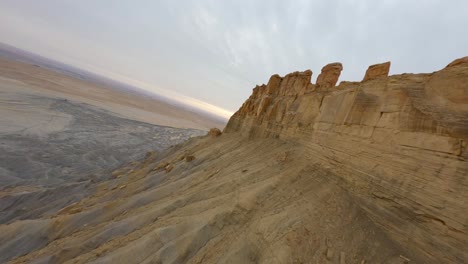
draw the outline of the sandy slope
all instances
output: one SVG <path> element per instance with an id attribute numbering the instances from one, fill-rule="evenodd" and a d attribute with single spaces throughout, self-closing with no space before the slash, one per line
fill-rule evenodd
<path id="1" fill-rule="evenodd" d="M 306 157 L 301 146 L 276 140 L 240 141 L 238 135 L 224 135 L 218 138 L 193 139 L 187 143 L 174 149 L 161 162 L 153 155 L 132 166 L 114 172 L 115 179 L 100 184 L 92 195 L 62 210 L 57 216 L 29 221 L 20 221 L 0 227 L 3 239 L 0 248 L 4 260 L 30 252 L 28 255 L 16 259 L 11 263 L 21 263 L 34 260 L 38 263 L 325 263 L 329 261 L 337 263 L 343 258 L 349 263 L 359 263 L 364 260 L 368 263 L 402 263 L 407 258 L 418 259 L 390 239 L 368 219 L 353 197 L 349 195 L 343 182 L 331 171 L 324 168 L 317 162 Z M 168 174 L 160 165 L 169 162 L 174 168 Z M 195 155 L 195 160 L 188 162 L 183 159 L 185 154 Z"/>

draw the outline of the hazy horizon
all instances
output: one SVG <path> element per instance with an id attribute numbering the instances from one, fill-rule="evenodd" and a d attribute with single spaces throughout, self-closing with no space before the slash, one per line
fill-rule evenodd
<path id="1" fill-rule="evenodd" d="M 293 71 L 312 69 L 314 82 L 324 64 L 339 61 L 345 65 L 340 80 L 356 81 L 361 80 L 368 65 L 392 60 L 391 74 L 410 72 L 431 72 L 442 68 L 452 60 L 468 55 L 468 38 L 465 33 L 468 18 L 464 11 L 468 9 L 468 3 L 460 0 L 448 1 L 427 1 L 423 3 L 416 1 L 353 1 L 349 0 L 320 2 L 298 1 L 293 5 L 280 1 L 238 1 L 230 3 L 213 1 L 187 1 L 183 3 L 170 1 L 82 1 L 78 2 L 53 0 L 35 1 L 16 1 L 8 0 L 0 2 L 0 26 L 1 42 L 153 92 L 226 117 L 233 113 L 251 93 L 251 89 L 257 84 L 266 83 L 271 75 L 276 73 L 283 75 Z"/>

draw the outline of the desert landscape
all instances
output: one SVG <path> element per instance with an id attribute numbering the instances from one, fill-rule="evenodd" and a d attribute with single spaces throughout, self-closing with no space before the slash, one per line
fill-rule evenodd
<path id="1" fill-rule="evenodd" d="M 436 73 L 389 75 L 390 62 L 370 66 L 361 82 L 337 82 L 343 68 L 340 62 L 324 66 L 316 81 L 312 84 L 312 71 L 295 72 L 285 76 L 273 75 L 266 84 L 255 87 L 252 94 L 231 118 L 223 131 L 216 129 L 169 147 L 156 145 L 141 147 L 136 143 L 128 162 L 112 170 L 96 173 L 97 180 L 86 180 L 75 199 L 57 203 L 34 203 L 35 212 L 18 213 L 18 204 L 32 202 L 16 198 L 38 190 L 2 190 L 2 223 L 0 227 L 0 261 L 10 263 L 362 263 L 466 263 L 468 243 L 468 198 L 468 167 L 466 146 L 468 138 L 468 56 L 454 61 Z M 34 134 L 39 137 L 63 131 L 82 110 L 98 120 L 109 113 L 81 103 L 30 97 L 31 102 L 38 99 L 41 109 L 33 120 L 39 124 L 46 114 L 56 116 L 46 127 L 20 124 L 2 133 Z M 139 124 L 141 131 L 133 140 L 143 140 L 157 128 L 134 121 L 113 116 L 108 122 L 115 121 L 122 130 Z M 177 135 L 174 143 L 202 133 L 195 131 L 168 130 L 162 134 L 169 137 Z M 47 171 L 43 180 L 45 184 L 64 186 L 59 176 L 53 181 L 47 178 L 54 171 Z M 111 145 L 132 141 L 132 134 L 122 134 Z M 100 152 L 92 152 L 92 160 L 107 162 Z M 116 148 L 112 161 L 127 154 Z M 1 82 L 21 86 L 9 77 L 3 77 Z M 104 137 L 116 137 L 114 129 L 102 132 Z M 16 93 L 2 89 L 3 94 Z"/>
<path id="2" fill-rule="evenodd" d="M 147 151 L 160 151 L 193 137 L 206 134 L 209 127 L 222 123 L 215 119 L 145 96 L 66 75 L 35 64 L 30 64 L 11 59 L 17 55 L 9 53 L 11 58 L 0 57 L 0 223 L 4 224 L 21 219 L 29 219 L 49 215 L 66 205 L 78 201 L 91 192 L 93 184 L 110 178 L 109 172 L 123 165 L 142 158 Z"/>
<path id="3" fill-rule="evenodd" d="M 346 0 L 322 1 L 271 1 L 267 0 L 221 1 L 144 1 L 110 0 L 106 1 L 4 0 L 0 2 L 0 264 L 468 264 L 468 1 Z"/>

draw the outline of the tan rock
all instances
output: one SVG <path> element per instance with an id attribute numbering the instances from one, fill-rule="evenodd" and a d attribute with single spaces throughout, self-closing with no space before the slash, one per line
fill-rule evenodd
<path id="1" fill-rule="evenodd" d="M 167 162 L 163 162 L 159 163 L 156 167 L 154 167 L 153 171 L 159 170 L 164 168 L 170 164 Z"/>
<path id="2" fill-rule="evenodd" d="M 259 116 L 266 112 L 266 110 L 270 104 L 272 100 L 273 99 L 269 96 L 267 96 L 262 98 L 256 114 L 258 116 Z"/>
<path id="3" fill-rule="evenodd" d="M 377 64 L 369 66 L 364 77 L 363 81 L 371 80 L 379 78 L 388 77 L 389 72 L 391 64 L 391 62 L 384 62 L 386 63 Z"/>
<path id="4" fill-rule="evenodd" d="M 345 257 L 345 252 L 340 252 L 340 264 L 346 264 Z"/>
<path id="5" fill-rule="evenodd" d="M 208 133 L 208 135 L 210 135 L 212 137 L 217 137 L 221 135 L 222 133 L 220 129 L 216 128 L 211 128 Z"/>
<path id="6" fill-rule="evenodd" d="M 267 85 L 266 92 L 269 95 L 275 95 L 278 93 L 282 79 L 278 74 L 276 74 L 271 76 L 269 81 Z"/>
<path id="7" fill-rule="evenodd" d="M 257 117 L 231 118 L 226 130 L 247 136 L 252 140 L 280 138 L 282 142 L 294 142 L 299 148 L 303 146 L 313 162 L 321 163 L 320 168 L 332 171 L 345 182 L 349 183 L 348 191 L 366 201 L 361 207 L 367 212 L 374 212 L 371 219 L 386 232 L 397 234 L 394 239 L 420 258 L 421 263 L 456 262 L 461 259 L 468 259 L 468 255 L 464 250 L 467 246 L 466 226 L 462 224 L 468 221 L 466 214 L 459 213 L 468 211 L 468 206 L 459 197 L 468 192 L 468 185 L 460 185 L 466 178 L 468 163 L 467 159 L 468 123 L 468 57 L 454 61 L 442 70 L 427 74 L 407 74 L 388 76 L 390 62 L 370 66 L 364 79 L 372 82 L 343 82 L 338 90 L 320 89 L 321 85 L 334 86 L 341 67 L 325 66 L 317 82 L 317 88 L 304 95 L 295 93 L 293 77 L 298 73 L 289 74 L 281 81 L 279 93 L 272 100 L 266 111 L 261 111 Z M 369 256 L 362 256 L 370 263 L 377 263 Z M 344 261 L 344 255 L 336 253 L 336 258 Z M 296 161 L 296 157 L 286 162 L 283 166 Z M 422 252 L 432 252 L 430 257 Z M 409 225 L 413 231 L 408 233 Z M 462 247 L 459 241 L 465 241 Z M 411 261 L 418 262 L 411 256 Z"/>
<path id="8" fill-rule="evenodd" d="M 446 66 L 447 67 L 451 67 L 463 64 L 468 64 L 468 56 L 464 57 L 463 57 L 455 60 Z"/>
<path id="9" fill-rule="evenodd" d="M 166 173 L 168 173 L 172 171 L 174 167 L 174 166 L 170 164 L 166 166 L 165 167 L 164 169 Z"/>
<path id="10" fill-rule="evenodd" d="M 334 253 L 332 249 L 331 248 L 327 248 L 326 252 L 326 256 L 327 260 L 331 261 L 333 258 Z"/>
<path id="11" fill-rule="evenodd" d="M 328 64 L 322 68 L 321 72 L 317 79 L 316 84 L 317 86 L 326 88 L 333 87 L 335 86 L 343 69 L 343 67 L 341 63 L 337 62 L 336 63 L 332 63 Z"/>
<path id="12" fill-rule="evenodd" d="M 187 155 L 186 157 L 185 155 L 185 160 L 186 162 L 190 162 L 194 160 L 195 158 L 195 156 L 193 155 Z"/>
<path id="13" fill-rule="evenodd" d="M 311 81 L 312 74 L 313 74 L 311 70 L 306 70 L 302 72 L 299 72 L 299 71 L 287 74 L 282 80 L 280 85 L 279 92 L 280 95 L 297 95 L 304 94 L 307 90 Z"/>

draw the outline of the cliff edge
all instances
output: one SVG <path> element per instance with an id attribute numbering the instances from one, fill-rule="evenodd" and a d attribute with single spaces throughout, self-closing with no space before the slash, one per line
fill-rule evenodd
<path id="1" fill-rule="evenodd" d="M 466 148 L 468 140 L 468 56 L 456 60 L 440 71 L 428 74 L 405 74 L 389 76 L 390 62 L 370 66 L 361 82 L 343 82 L 335 86 L 342 68 L 341 63 L 333 63 L 324 67 L 315 84 L 310 83 L 312 71 L 290 73 L 284 77 L 273 75 L 267 84 L 255 87 L 251 96 L 233 116 L 225 129 L 226 133 L 238 132 L 250 138 L 277 138 L 298 143 L 308 149 L 307 153 L 336 173 L 347 185 L 347 190 L 360 199 L 360 205 L 376 223 L 392 237 L 412 250 L 436 259 L 457 261 L 466 260 L 467 228 L 468 194 L 468 153 Z"/>

